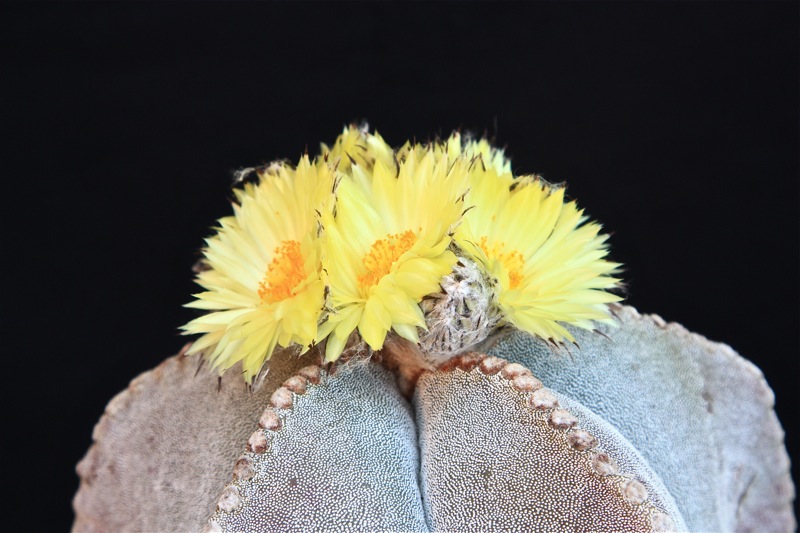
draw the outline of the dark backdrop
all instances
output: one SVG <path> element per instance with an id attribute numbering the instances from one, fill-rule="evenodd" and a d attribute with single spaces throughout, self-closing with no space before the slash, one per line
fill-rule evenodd
<path id="1" fill-rule="evenodd" d="M 798 462 L 798 86 L 798 3 L 616 3 L 408 4 L 1 4 L 0 15 L 4 189 L 3 275 L 7 410 L 6 459 L 22 468 L 13 479 L 20 514 L 63 530 L 72 522 L 70 500 L 78 484 L 73 468 L 91 442 L 91 430 L 108 400 L 132 379 L 182 347 L 176 329 L 193 315 L 181 306 L 195 289 L 190 268 L 214 219 L 227 214 L 231 172 L 237 168 L 316 150 L 319 141 L 332 141 L 347 121 L 366 119 L 392 144 L 463 128 L 491 134 L 507 147 L 517 172 L 539 172 L 552 181 L 568 181 L 568 192 L 612 233 L 612 256 L 626 265 L 630 304 L 729 345 L 761 366 L 773 388 L 791 452 Z"/>

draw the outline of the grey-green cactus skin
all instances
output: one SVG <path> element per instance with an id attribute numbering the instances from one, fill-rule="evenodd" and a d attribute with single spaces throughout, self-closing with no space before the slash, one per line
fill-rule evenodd
<path id="1" fill-rule="evenodd" d="M 571 529 L 582 531 L 645 531 L 654 529 L 652 521 L 671 521 L 670 530 L 685 531 L 686 527 L 675 504 L 658 477 L 630 444 L 609 425 L 575 402 L 557 394 L 555 406 L 535 404 L 549 391 L 524 375 L 503 375 L 508 366 L 492 375 L 491 363 L 485 370 L 480 366 L 426 374 L 420 378 L 415 397 L 422 459 L 422 480 L 429 523 L 434 531 L 479 530 L 520 531 L 530 529 L 545 531 L 564 530 L 566 518 Z M 601 462 L 599 469 L 592 465 L 603 452 L 615 458 L 615 472 L 600 471 L 611 466 Z M 564 412 L 576 417 L 570 421 Z M 565 417 L 559 425 L 558 416 Z"/>
<path id="2" fill-rule="evenodd" d="M 307 358 L 277 355 L 262 384 L 250 392 L 237 372 L 226 373 L 219 381 L 216 374 L 203 367 L 198 370 L 198 360 L 179 355 L 169 358 L 157 367 L 133 380 L 128 388 L 111 400 L 93 433 L 94 444 L 76 468 L 82 482 L 73 503 L 76 511 L 73 531 L 190 531 L 200 529 L 222 487 L 230 479 L 232 467 L 272 391 L 311 360 Z"/>
<path id="3" fill-rule="evenodd" d="M 597 333 L 574 331 L 581 348 L 570 355 L 550 353 L 544 344 L 519 334 L 503 338 L 488 351 L 503 358 L 469 355 L 455 359 L 435 372 L 423 372 L 409 401 L 402 396 L 392 373 L 376 362 L 355 361 L 330 369 L 321 367 L 314 354 L 273 358 L 265 380 L 248 392 L 234 372 L 225 375 L 217 392 L 217 377 L 205 367 L 196 372 L 196 360 L 176 356 L 140 378 L 110 403 L 94 434 L 95 443 L 77 468 L 82 482 L 75 500 L 75 531 L 132 531 L 373 530 L 396 531 L 483 530 L 794 531 L 793 492 L 781 429 L 772 409 L 772 395 L 759 371 L 728 348 L 627 308 L 618 308 L 620 326 Z"/>
<path id="4" fill-rule="evenodd" d="M 489 352 L 527 366 L 551 388 L 580 402 L 618 429 L 661 475 L 667 487 L 677 502 L 691 531 L 759 531 L 793 529 L 792 500 L 794 492 L 789 471 L 789 459 L 783 443 L 783 432 L 774 412 L 774 397 L 760 371 L 725 345 L 713 342 L 654 316 L 641 316 L 634 308 L 618 306 L 619 328 L 600 326 L 600 334 L 572 328 L 579 347 L 568 354 L 554 354 L 543 344 L 523 334 L 515 333 L 499 341 Z"/>
<path id="5" fill-rule="evenodd" d="M 319 371 L 321 383 L 285 402 L 277 398 L 266 411 L 268 418 L 249 440 L 248 450 L 239 461 L 234 481 L 228 486 L 211 521 L 212 528 L 228 531 L 303 531 L 318 530 L 341 531 L 370 529 L 384 531 L 427 531 L 418 482 L 419 461 L 415 426 L 410 407 L 396 387 L 393 375 L 378 364 L 353 362 L 332 375 Z"/>

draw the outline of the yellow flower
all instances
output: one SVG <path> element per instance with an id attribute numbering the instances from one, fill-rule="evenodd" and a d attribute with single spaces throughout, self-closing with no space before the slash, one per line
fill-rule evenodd
<path id="1" fill-rule="evenodd" d="M 443 148 L 448 153 L 451 158 L 462 156 L 480 163 L 481 169 L 476 169 L 472 172 L 482 172 L 484 167 L 490 167 L 499 175 L 511 173 L 511 164 L 509 160 L 505 158 L 504 151 L 493 146 L 485 139 L 476 140 L 470 137 L 467 138 L 465 143 L 460 132 L 454 132 L 444 145 Z"/>
<path id="2" fill-rule="evenodd" d="M 260 172 L 258 184 L 247 183 L 237 190 L 233 216 L 220 219 L 217 234 L 206 240 L 205 268 L 196 280 L 205 290 L 188 305 L 208 312 L 182 327 L 185 334 L 201 334 L 188 353 L 201 353 L 221 372 L 241 361 L 245 380 L 252 381 L 277 346 L 306 348 L 325 341 L 326 360 L 336 360 L 352 337 L 380 351 L 389 333 L 418 343 L 434 362 L 480 342 L 502 321 L 554 343 L 572 339 L 564 324 L 593 328 L 593 321 L 610 322 L 606 303 L 620 299 L 607 291 L 618 284 L 613 275 L 619 265 L 606 260 L 605 236 L 599 234 L 600 226 L 588 220 L 573 202 L 564 203 L 563 192 L 533 177 L 514 178 L 504 153 L 484 140 L 463 139 L 457 132 L 448 139 L 419 146 L 408 142 L 394 152 L 378 134 L 369 134 L 364 127 L 350 126 L 312 162 L 306 155 L 295 168 L 276 163 Z"/>
<path id="3" fill-rule="evenodd" d="M 496 281 L 498 303 L 505 322 L 553 343 L 575 340 L 562 324 L 569 324 L 593 330 L 593 321 L 613 324 L 606 305 L 621 298 L 606 291 L 615 287 L 618 282 L 613 276 L 620 265 L 607 261 L 606 235 L 599 234 L 600 226 L 586 217 L 573 201 L 564 203 L 564 188 L 551 186 L 534 176 L 514 178 L 496 153 L 491 166 L 477 168 L 471 175 L 470 191 L 465 201 L 469 209 L 455 236 L 457 245 L 478 261 Z"/>
<path id="4" fill-rule="evenodd" d="M 324 159 L 336 166 L 337 170 L 344 173 L 350 172 L 351 166 L 357 164 L 370 172 L 378 159 L 385 165 L 390 166 L 394 165 L 395 157 L 394 152 L 378 133 L 370 134 L 367 130 L 367 125 L 357 126 L 352 124 L 344 128 L 343 133 L 337 138 L 331 148 L 322 142 L 321 151 Z"/>
<path id="5" fill-rule="evenodd" d="M 206 240 L 205 262 L 208 269 L 199 273 L 196 280 L 205 290 L 186 306 L 211 311 L 182 326 L 185 334 L 203 334 L 191 347 L 189 354 L 204 353 L 214 367 L 223 371 L 242 360 L 244 377 L 250 383 L 278 345 L 285 347 L 295 344 L 306 350 L 317 338 L 317 324 L 324 302 L 324 284 L 321 278 L 321 241 L 318 235 L 317 212 L 323 208 L 332 191 L 333 176 L 328 164 L 310 162 L 306 155 L 295 169 L 281 164 L 274 164 L 262 172 L 258 184 L 249 183 L 235 192 L 234 215 L 220 220 L 217 234 Z"/>
<path id="6" fill-rule="evenodd" d="M 335 360 L 341 353 L 351 333 L 357 329 L 363 340 L 374 350 L 380 349 L 388 332 L 392 330 L 406 339 L 417 342 L 417 327 L 425 328 L 425 321 L 419 303 L 425 295 L 439 291 L 441 278 L 450 271 L 457 259 L 450 249 L 451 235 L 463 212 L 463 195 L 466 190 L 469 162 L 464 158 L 435 157 L 435 146 L 406 148 L 403 153 L 387 162 L 381 151 L 360 161 L 350 156 L 338 186 L 335 208 L 322 213 L 322 223 L 326 236 L 323 264 L 329 291 L 330 314 L 320 329 L 320 338 L 327 336 L 326 360 Z M 368 147 L 381 145 L 368 137 L 361 142 L 367 156 L 376 153 Z"/>
<path id="7" fill-rule="evenodd" d="M 437 161 L 443 157 L 448 157 L 452 162 L 460 157 L 475 163 L 479 161 L 482 167 L 488 166 L 494 169 L 498 174 L 511 173 L 511 162 L 505 158 L 504 151 L 493 146 L 485 139 L 474 140 L 469 134 L 465 140 L 460 132 L 455 132 L 445 141 L 438 141 L 428 146 L 429 150 L 433 152 L 434 156 Z M 404 157 L 415 146 L 408 142 L 397 150 L 397 157 Z"/>

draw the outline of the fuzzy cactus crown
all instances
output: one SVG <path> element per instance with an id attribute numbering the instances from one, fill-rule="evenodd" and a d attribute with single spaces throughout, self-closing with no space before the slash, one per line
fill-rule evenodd
<path id="1" fill-rule="evenodd" d="M 565 201 L 563 187 L 550 185 L 536 176 L 514 176 L 503 152 L 483 140 L 466 139 L 456 132 L 446 140 L 391 149 L 379 135 L 351 125 L 316 157 L 303 156 L 295 166 L 278 162 L 257 170 L 258 179 L 234 189 L 233 215 L 220 219 L 214 235 L 205 240 L 204 266 L 195 279 L 203 289 L 188 306 L 206 312 L 182 327 L 184 334 L 202 334 L 187 353 L 204 355 L 220 373 L 241 361 L 245 381 L 251 382 L 277 347 L 297 346 L 301 352 L 323 343 L 326 360 L 335 361 L 349 345 L 364 343 L 372 350 L 381 350 L 388 336 L 399 336 L 444 360 L 481 341 L 498 327 L 511 326 L 557 345 L 574 340 L 564 324 L 592 330 L 595 322 L 612 323 L 606 304 L 621 299 L 608 291 L 616 288 L 618 264 L 607 260 L 606 234 L 571 201 Z"/>

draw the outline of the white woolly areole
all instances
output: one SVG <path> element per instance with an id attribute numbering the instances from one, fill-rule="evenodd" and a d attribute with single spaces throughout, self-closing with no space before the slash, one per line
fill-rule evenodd
<path id="1" fill-rule="evenodd" d="M 442 292 L 425 298 L 420 305 L 425 315 L 428 331 L 420 333 L 419 344 L 422 353 L 435 363 L 441 363 L 458 354 L 467 351 L 486 338 L 496 327 L 501 317 L 494 288 L 491 282 L 475 262 L 460 255 L 450 274 L 446 275 L 441 282 Z"/>

